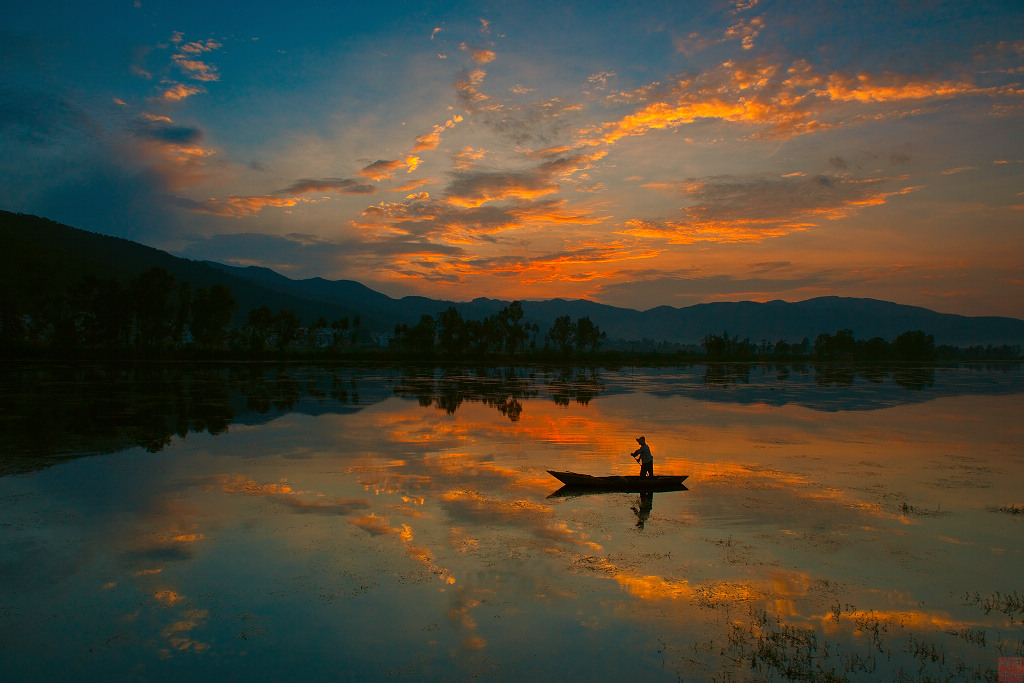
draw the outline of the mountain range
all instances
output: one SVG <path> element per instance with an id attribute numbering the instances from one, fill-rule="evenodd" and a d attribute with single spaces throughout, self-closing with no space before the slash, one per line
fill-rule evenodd
<path id="1" fill-rule="evenodd" d="M 456 302 L 412 296 L 395 299 L 353 280 L 291 279 L 267 268 L 234 266 L 186 259 L 131 241 L 84 231 L 39 217 L 0 211 L 0 239 L 6 248 L 0 251 L 0 285 L 4 296 L 28 295 L 39 289 L 64 291 L 89 274 L 126 280 L 157 265 L 172 273 L 178 282 L 189 282 L 193 289 L 219 284 L 230 287 L 239 305 L 232 323 L 242 325 L 252 308 L 293 309 L 305 324 L 323 316 L 329 321 L 360 316 L 361 328 L 382 334 L 392 331 L 396 324 L 416 324 L 422 315 L 436 315 L 452 306 L 466 319 L 481 319 L 499 311 L 511 302 L 485 298 Z M 642 340 L 697 345 L 707 333 L 732 335 L 741 339 L 795 342 L 850 328 L 858 339 L 880 337 L 889 341 L 907 330 L 921 330 L 934 336 L 936 344 L 959 346 L 1024 344 L 1024 320 L 997 316 L 973 317 L 941 313 L 918 307 L 871 299 L 828 296 L 796 301 L 710 303 L 678 308 L 662 306 L 643 311 L 606 305 L 586 300 L 553 299 L 541 301 L 522 300 L 525 322 L 534 323 L 545 333 L 559 315 L 575 320 L 588 316 L 611 340 Z"/>

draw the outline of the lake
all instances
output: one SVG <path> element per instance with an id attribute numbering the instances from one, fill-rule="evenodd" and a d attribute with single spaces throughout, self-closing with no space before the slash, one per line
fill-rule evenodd
<path id="1" fill-rule="evenodd" d="M 271 365 L 7 365 L 0 367 L 0 643 L 6 680 L 490 680 L 993 680 L 1024 661 L 1024 491 L 1024 369 L 1019 365 L 946 367 L 769 365 L 591 368 L 468 368 Z M 688 474 L 686 490 L 650 494 L 561 492 L 549 469 L 595 474 L 634 474 L 640 469 L 630 455 L 645 434 L 659 473 Z"/>

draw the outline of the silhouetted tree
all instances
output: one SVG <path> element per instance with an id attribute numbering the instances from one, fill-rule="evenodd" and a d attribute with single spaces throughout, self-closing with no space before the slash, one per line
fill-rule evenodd
<path id="1" fill-rule="evenodd" d="M 571 319 L 567 314 L 556 318 L 551 328 L 548 333 L 548 337 L 553 345 L 564 354 L 568 354 L 572 349 L 574 338 L 573 327 Z"/>
<path id="2" fill-rule="evenodd" d="M 353 320 L 352 324 L 353 326 L 353 330 L 351 340 L 352 346 L 355 347 L 358 337 L 359 329 L 361 325 L 361 319 L 359 315 L 356 315 Z"/>
<path id="3" fill-rule="evenodd" d="M 201 288 L 195 291 L 192 304 L 192 321 L 191 328 L 194 341 L 199 346 L 205 348 L 216 348 L 223 342 L 227 329 L 237 305 L 236 301 L 230 289 L 223 285 L 214 285 L 208 290 Z"/>
<path id="4" fill-rule="evenodd" d="M 453 356 L 460 356 L 466 353 L 472 343 L 469 326 L 454 307 L 450 307 L 438 315 L 437 333 L 439 346 L 442 353 Z"/>
<path id="5" fill-rule="evenodd" d="M 900 360 L 932 360 L 936 354 L 935 344 L 933 335 L 926 334 L 921 330 L 903 332 L 893 341 L 892 348 L 893 356 Z"/>
<path id="6" fill-rule="evenodd" d="M 250 310 L 245 328 L 245 335 L 248 341 L 249 349 L 253 351 L 262 351 L 271 332 L 274 324 L 274 315 L 268 306 L 263 306 L 259 308 Z"/>
<path id="7" fill-rule="evenodd" d="M 175 286 L 175 277 L 162 267 L 153 267 L 132 279 L 130 287 L 135 318 L 135 339 L 137 348 L 154 348 L 162 345 L 171 333 L 174 320 L 173 313 L 174 308 L 168 299 Z"/>
<path id="8" fill-rule="evenodd" d="M 318 346 L 320 336 L 323 331 L 328 328 L 328 323 L 325 317 L 321 316 L 308 327 L 307 334 L 307 344 L 312 347 Z"/>
<path id="9" fill-rule="evenodd" d="M 191 314 L 192 300 L 192 295 L 191 284 L 188 282 L 182 282 L 178 284 L 177 297 L 177 305 L 175 309 L 175 314 L 172 338 L 176 345 L 180 345 L 184 343 L 185 334 Z"/>
<path id="10" fill-rule="evenodd" d="M 841 329 L 834 335 L 826 333 L 819 334 L 814 343 L 815 356 L 823 360 L 835 360 L 854 357 L 856 349 L 856 343 L 851 329 Z"/>
<path id="11" fill-rule="evenodd" d="M 577 352 L 589 351 L 596 352 L 600 346 L 601 342 L 606 338 L 606 334 L 587 317 L 583 317 L 577 320 L 572 330 L 573 336 L 573 341 Z"/>
<path id="12" fill-rule="evenodd" d="M 294 310 L 280 309 L 273 319 L 273 329 L 276 334 L 277 340 L 276 346 L 279 351 L 283 351 L 297 339 L 300 326 L 300 320 Z"/>
<path id="13" fill-rule="evenodd" d="M 332 346 L 339 346 L 344 342 L 345 334 L 349 327 L 349 320 L 347 316 L 331 322 L 331 327 L 333 331 L 332 342 Z"/>
<path id="14" fill-rule="evenodd" d="M 890 352 L 889 344 L 882 337 L 874 337 L 864 342 L 863 347 L 863 355 L 865 360 L 876 361 L 883 361 L 888 359 Z"/>
<path id="15" fill-rule="evenodd" d="M 513 355 L 525 346 L 525 342 L 528 336 L 527 327 L 521 323 L 524 313 L 521 302 L 517 300 L 502 309 L 498 314 L 497 322 L 503 339 L 502 344 L 506 354 Z"/>

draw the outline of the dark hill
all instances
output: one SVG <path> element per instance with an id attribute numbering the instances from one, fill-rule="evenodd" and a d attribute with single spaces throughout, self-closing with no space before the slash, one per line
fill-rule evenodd
<path id="1" fill-rule="evenodd" d="M 265 268 L 245 268 L 185 259 L 130 241 L 83 231 L 39 217 L 0 211 L 0 293 L 5 300 L 35 300 L 67 291 L 88 274 L 126 280 L 156 265 L 172 273 L 178 282 L 189 282 L 194 289 L 219 284 L 230 288 L 239 304 L 234 324 L 242 324 L 252 308 L 293 309 L 305 325 L 322 316 L 329 321 L 359 315 L 364 329 L 380 333 L 391 332 L 398 323 L 415 324 L 423 314 L 435 315 L 454 306 L 465 319 L 481 319 L 506 307 L 508 301 L 480 298 L 467 302 L 452 302 L 413 296 L 395 299 L 351 280 L 291 279 Z M 921 330 L 934 336 L 936 343 L 958 346 L 989 345 L 1024 345 L 1024 321 L 1012 318 L 959 316 L 872 299 L 823 297 L 792 303 L 781 301 L 701 304 L 684 308 L 658 307 L 643 312 L 581 300 L 523 301 L 526 322 L 536 323 L 544 334 L 558 316 L 568 315 L 573 321 L 586 316 L 607 333 L 609 339 L 643 339 L 695 345 L 708 333 L 748 338 L 754 342 L 814 340 L 818 334 L 850 329 L 859 340 L 878 336 L 888 341 L 909 330 Z"/>
<path id="2" fill-rule="evenodd" d="M 314 301 L 237 276 L 205 263 L 177 257 L 162 251 L 127 240 L 84 231 L 34 216 L 0 211 L 0 242 L 5 246 L 0 252 L 0 284 L 4 295 L 32 299 L 65 292 L 76 285 L 87 275 L 118 279 L 125 283 L 133 277 L 155 266 L 161 267 L 173 274 L 177 282 L 189 282 L 194 290 L 219 284 L 230 287 L 238 303 L 233 324 L 242 325 L 250 310 L 266 305 L 275 311 L 283 308 L 295 310 L 302 320 L 311 321 L 322 315 L 331 320 L 343 316 L 354 316 L 359 312 L 337 304 Z"/>

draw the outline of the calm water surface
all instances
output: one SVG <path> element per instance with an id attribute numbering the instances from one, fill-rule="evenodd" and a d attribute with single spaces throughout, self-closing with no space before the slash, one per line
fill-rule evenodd
<path id="1" fill-rule="evenodd" d="M 240 366 L 0 367 L 0 642 L 5 680 L 403 680 L 786 680 L 996 680 L 1000 657 L 1023 657 L 1024 429 L 1021 424 L 1024 371 L 1019 366 L 896 369 L 741 366 L 598 369 L 441 369 Z M 687 492 L 561 496 L 548 468 L 605 475 L 639 470 L 629 454 L 641 433 L 652 444 L 656 472 L 689 474 Z"/>

